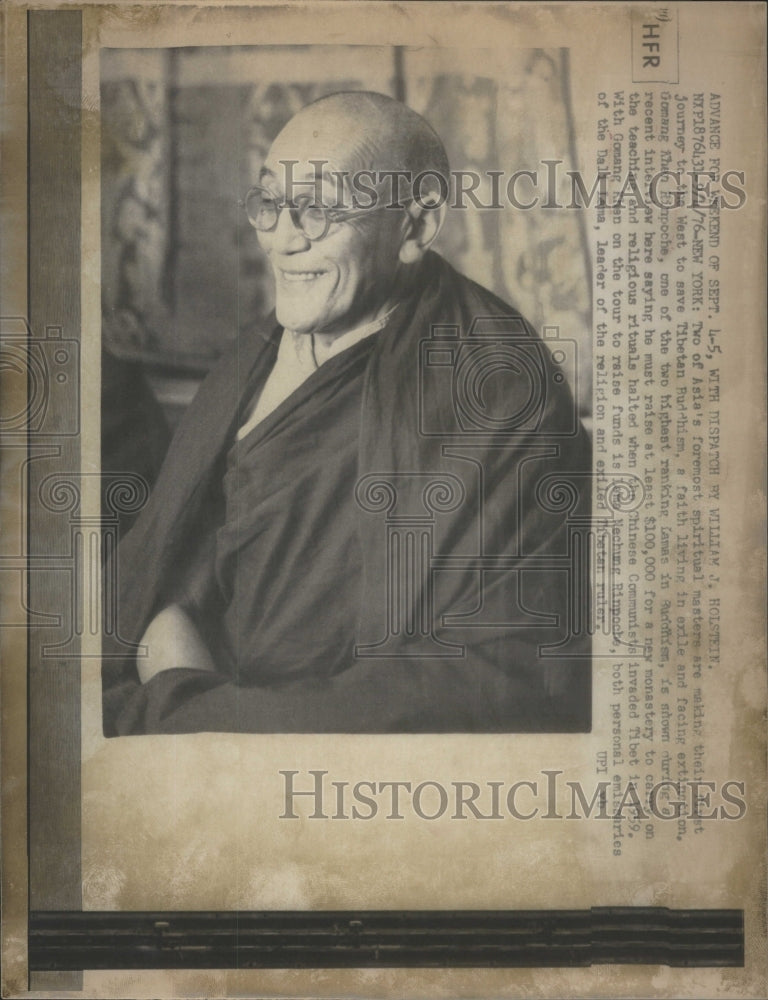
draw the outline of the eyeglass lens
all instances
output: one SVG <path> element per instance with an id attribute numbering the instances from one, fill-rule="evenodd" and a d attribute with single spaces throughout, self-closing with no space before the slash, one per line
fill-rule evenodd
<path id="1" fill-rule="evenodd" d="M 246 200 L 246 210 L 249 221 L 259 232 L 270 232 L 276 227 L 280 211 L 284 207 L 289 207 L 294 223 L 299 225 L 307 238 L 315 240 L 321 238 L 327 230 L 328 219 L 324 208 L 305 197 L 297 198 L 293 206 L 286 206 L 264 189 L 254 188 L 249 193 Z"/>

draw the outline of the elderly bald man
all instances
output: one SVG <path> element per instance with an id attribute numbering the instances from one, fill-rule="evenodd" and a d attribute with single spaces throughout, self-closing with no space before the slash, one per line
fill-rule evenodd
<path id="1" fill-rule="evenodd" d="M 568 510 L 547 498 L 547 485 L 568 483 L 588 514 L 590 451 L 562 374 L 537 336 L 515 310 L 458 273 L 430 249 L 443 222 L 448 164 L 442 142 L 423 117 L 383 94 L 333 94 L 302 109 L 278 135 L 245 206 L 275 278 L 275 317 L 221 360 L 204 383 L 179 428 L 152 498 L 119 551 L 119 635 L 103 665 L 105 734 L 190 731 L 317 732 L 579 731 L 590 728 L 589 642 L 573 631 L 568 605 L 580 585 L 568 571 Z M 125 656 L 126 643 L 139 644 L 138 655 Z"/>

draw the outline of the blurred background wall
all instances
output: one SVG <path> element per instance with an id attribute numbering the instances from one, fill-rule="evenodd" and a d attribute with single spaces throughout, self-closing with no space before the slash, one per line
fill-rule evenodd
<path id="1" fill-rule="evenodd" d="M 143 450 L 150 480 L 172 429 L 203 376 L 230 340 L 260 321 L 272 307 L 271 284 L 256 239 L 241 206 L 272 141 L 288 119 L 306 103 L 336 90 L 371 89 L 402 99 L 431 122 L 445 142 L 452 170 L 544 170 L 542 160 L 561 160 L 562 201 L 571 198 L 566 170 L 575 168 L 575 152 L 568 98 L 568 62 L 566 50 L 485 51 L 355 46 L 272 46 L 101 51 L 103 348 L 105 353 L 103 458 L 106 468 L 127 468 L 122 439 L 137 428 L 137 403 L 143 434 L 157 433 Z M 578 346 L 570 375 L 583 413 L 588 417 L 591 395 L 591 287 L 582 212 L 544 209 L 517 211 L 507 206 L 503 211 L 470 209 L 451 212 L 436 247 L 452 264 L 519 308 L 538 329 L 554 325 Z M 487 186 L 476 193 L 485 203 L 490 199 Z"/>

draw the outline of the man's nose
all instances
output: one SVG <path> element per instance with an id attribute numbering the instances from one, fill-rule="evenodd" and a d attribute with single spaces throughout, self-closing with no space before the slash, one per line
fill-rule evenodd
<path id="1" fill-rule="evenodd" d="M 294 222 L 293 214 L 288 206 L 284 206 L 279 214 L 276 226 L 273 232 L 273 249 L 280 253 L 296 253 L 307 249 L 310 243 L 300 226 Z"/>

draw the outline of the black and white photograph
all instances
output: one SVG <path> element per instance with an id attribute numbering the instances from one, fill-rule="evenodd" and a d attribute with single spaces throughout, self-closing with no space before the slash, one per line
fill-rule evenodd
<path id="1" fill-rule="evenodd" d="M 0 748 L 2 997 L 331 1000 L 593 998 L 761 1000 L 767 994 L 765 542 L 766 12 L 759 3 L 582 3 L 325 0 L 39 4 L 10 0 L 0 8 Z"/>
<path id="2" fill-rule="evenodd" d="M 465 732 L 585 731 L 591 726 L 589 579 L 591 445 L 581 417 L 589 419 L 588 264 L 578 218 L 527 219 L 490 189 L 493 182 L 510 198 L 530 180 L 497 169 L 525 134 L 528 162 L 549 152 L 549 138 L 568 156 L 571 136 L 567 51 L 522 51 L 516 55 L 517 87 L 507 98 L 498 79 L 447 72 L 442 51 L 436 69 L 408 48 L 312 47 L 102 51 L 102 282 L 103 292 L 102 469 L 141 476 L 150 499 L 118 553 L 115 657 L 103 665 L 105 735 L 194 731 Z M 522 102 L 536 94 L 536 110 L 513 123 L 493 117 L 499 101 Z M 527 126 L 543 105 L 560 120 L 560 134 L 536 137 Z M 542 325 L 543 335 L 508 301 L 522 300 Z M 408 107 L 410 91 L 425 114 Z"/>

